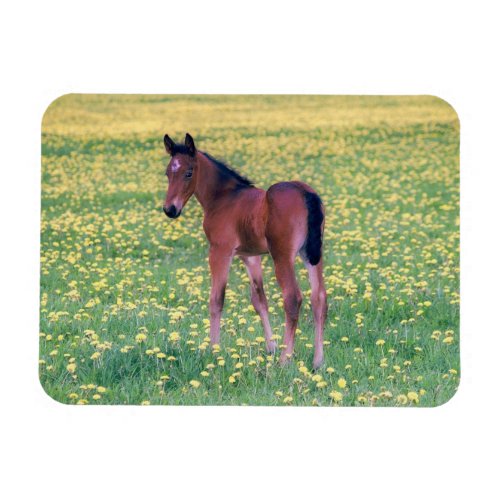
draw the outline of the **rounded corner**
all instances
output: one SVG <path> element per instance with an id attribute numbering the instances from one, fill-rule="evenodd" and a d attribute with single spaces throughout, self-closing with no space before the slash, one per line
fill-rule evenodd
<path id="1" fill-rule="evenodd" d="M 432 409 L 436 409 L 448 404 L 449 402 L 453 400 L 459 391 L 461 383 L 461 376 L 458 380 L 458 384 L 455 390 L 448 399 L 445 400 L 436 405 L 431 407 Z"/>
<path id="2" fill-rule="evenodd" d="M 46 397 L 54 402 L 63 406 L 74 406 L 70 404 L 70 403 L 56 399 L 55 397 L 48 392 L 41 379 L 39 374 L 38 379 L 39 385 L 42 391 Z"/>
<path id="3" fill-rule="evenodd" d="M 454 116 L 456 121 L 457 121 L 459 129 L 460 129 L 461 124 L 460 123 L 460 117 L 454 105 L 453 105 L 446 99 L 440 96 L 432 94 L 428 94 L 428 98 L 429 97 L 436 100 L 441 102 L 442 104 L 450 109 Z"/>
<path id="4" fill-rule="evenodd" d="M 51 100 L 47 106 L 45 108 L 41 116 L 41 128 L 43 133 L 43 124 L 47 113 L 53 106 L 55 104 L 59 101 L 70 96 L 75 94 L 71 92 L 69 92 L 60 95 Z"/>

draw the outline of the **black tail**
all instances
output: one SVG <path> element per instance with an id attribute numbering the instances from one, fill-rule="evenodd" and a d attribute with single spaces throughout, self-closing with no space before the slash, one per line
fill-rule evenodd
<path id="1" fill-rule="evenodd" d="M 308 229 L 307 238 L 305 244 L 305 254 L 309 263 L 314 266 L 317 265 L 321 258 L 322 252 L 322 231 L 321 227 L 324 219 L 321 198 L 315 193 L 305 191 L 304 195 L 306 207 L 308 211 L 308 216 L 307 223 Z"/>

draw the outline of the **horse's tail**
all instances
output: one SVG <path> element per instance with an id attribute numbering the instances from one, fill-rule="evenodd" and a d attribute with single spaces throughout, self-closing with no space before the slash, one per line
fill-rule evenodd
<path id="1" fill-rule="evenodd" d="M 318 264 L 322 255 L 322 245 L 323 231 L 322 231 L 324 216 L 322 203 L 320 198 L 316 193 L 308 191 L 304 191 L 305 204 L 308 212 L 307 223 L 307 236 L 304 248 L 306 257 L 309 263 L 314 266 Z"/>

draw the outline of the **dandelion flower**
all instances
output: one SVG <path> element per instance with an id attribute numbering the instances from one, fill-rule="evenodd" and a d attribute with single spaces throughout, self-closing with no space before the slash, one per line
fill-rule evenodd
<path id="1" fill-rule="evenodd" d="M 135 338 L 136 343 L 142 343 L 147 339 L 147 335 L 143 333 L 140 333 L 136 335 Z"/>
<path id="2" fill-rule="evenodd" d="M 414 403 L 417 404 L 418 404 L 419 400 L 418 395 L 416 392 L 412 391 L 409 391 L 407 395 L 409 401 Z"/>
<path id="3" fill-rule="evenodd" d="M 180 340 L 180 336 L 179 332 L 174 331 L 169 334 L 168 339 L 172 342 L 176 342 Z"/>
<path id="4" fill-rule="evenodd" d="M 402 394 L 399 394 L 396 399 L 398 403 L 403 405 L 407 404 L 408 400 L 407 396 Z"/>
<path id="5" fill-rule="evenodd" d="M 342 401 L 343 397 L 342 393 L 334 390 L 335 391 L 330 392 L 329 396 L 334 402 L 338 402 Z"/>

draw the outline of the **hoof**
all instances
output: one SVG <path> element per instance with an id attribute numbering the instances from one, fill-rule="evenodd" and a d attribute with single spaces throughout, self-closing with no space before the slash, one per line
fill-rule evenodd
<path id="1" fill-rule="evenodd" d="M 289 364 L 291 360 L 292 356 L 291 354 L 284 352 L 282 352 L 280 356 L 280 360 L 279 362 L 281 366 L 285 366 Z"/>
<path id="2" fill-rule="evenodd" d="M 268 354 L 275 354 L 277 350 L 277 344 L 275 341 L 271 341 L 266 344 L 266 349 Z"/>
<path id="3" fill-rule="evenodd" d="M 313 360 L 313 371 L 317 371 L 323 364 L 323 358 L 317 360 Z"/>

